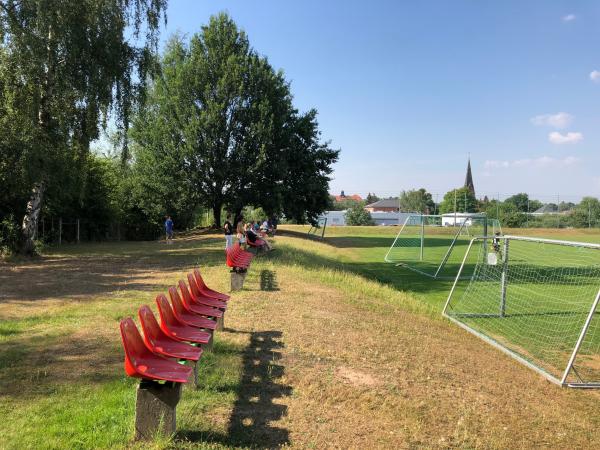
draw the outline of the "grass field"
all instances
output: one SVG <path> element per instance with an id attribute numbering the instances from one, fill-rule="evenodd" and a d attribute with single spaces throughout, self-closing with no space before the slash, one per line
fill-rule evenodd
<path id="1" fill-rule="evenodd" d="M 154 448 L 270 448 L 280 446 L 304 448 L 588 448 L 600 447 L 598 393 L 561 389 L 439 316 L 452 281 L 435 281 L 382 260 L 398 229 L 394 227 L 329 228 L 324 242 L 305 239 L 303 227 L 291 227 L 275 239 L 276 251 L 257 260 L 250 270 L 244 291 L 233 295 L 224 332 L 218 334 L 214 352 L 203 359 L 204 388 L 186 386 L 178 410 L 178 435 L 154 441 Z M 221 236 L 206 234 L 179 237 L 171 247 L 156 242 L 87 244 L 53 249 L 39 260 L 0 262 L 0 417 L 0 448 L 117 448 L 137 446 L 132 443 L 135 381 L 124 376 L 117 321 L 126 316 L 134 316 L 140 304 L 154 305 L 153 298 L 197 265 L 215 289 L 227 290 L 229 275 L 224 265 Z M 569 230 L 529 232 L 545 236 L 599 242 L 600 235 Z"/>

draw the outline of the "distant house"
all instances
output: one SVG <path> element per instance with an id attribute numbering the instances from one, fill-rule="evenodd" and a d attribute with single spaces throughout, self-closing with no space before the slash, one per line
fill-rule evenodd
<path id="1" fill-rule="evenodd" d="M 383 199 L 365 206 L 365 210 L 366 210 L 372 213 L 375 212 L 399 212 L 399 201 L 396 197 L 391 199 Z"/>
<path id="2" fill-rule="evenodd" d="M 357 194 L 355 194 L 348 196 L 342 190 L 340 195 L 334 196 L 335 201 L 339 202 L 347 200 L 353 200 L 359 202 L 363 200 L 361 196 Z"/>

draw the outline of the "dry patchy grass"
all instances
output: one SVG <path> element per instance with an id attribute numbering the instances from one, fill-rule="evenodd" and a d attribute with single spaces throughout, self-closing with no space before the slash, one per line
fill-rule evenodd
<path id="1" fill-rule="evenodd" d="M 187 386 L 179 410 L 179 433 L 170 442 L 156 441 L 155 447 L 200 448 L 256 447 L 343 448 L 590 448 L 600 447 L 598 393 L 559 389 L 521 365 L 433 314 L 432 309 L 396 287 L 384 285 L 353 271 L 352 261 L 362 254 L 345 240 L 342 247 L 285 236 L 276 237 L 277 251 L 254 262 L 243 291 L 234 295 L 226 319 L 226 331 L 219 334 L 215 352 L 204 359 L 205 386 L 197 391 Z M 2 411 L 9 418 L 0 425 L 0 446 L 16 448 L 39 445 L 49 447 L 130 446 L 134 383 L 123 378 L 121 353 L 117 328 L 119 318 L 133 314 L 141 303 L 153 304 L 153 298 L 198 263 L 213 287 L 226 291 L 228 274 L 222 263 L 221 239 L 211 235 L 191 236 L 170 247 L 155 243 L 95 245 L 54 254 L 36 261 L 0 265 L 0 344 L 0 397 L 8 406 Z M 65 394 L 65 386 L 73 386 L 92 403 L 103 403 L 92 428 L 63 425 L 65 430 L 24 429 L 40 437 L 25 439 L 13 428 L 46 411 L 48 424 L 64 421 L 64 413 L 54 408 L 41 409 L 48 402 L 78 402 Z"/>

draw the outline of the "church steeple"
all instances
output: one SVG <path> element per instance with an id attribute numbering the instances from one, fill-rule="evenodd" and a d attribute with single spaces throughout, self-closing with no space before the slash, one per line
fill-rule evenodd
<path id="1" fill-rule="evenodd" d="M 470 160 L 470 156 L 469 155 L 467 170 L 464 187 L 468 188 L 471 193 L 475 196 L 475 190 L 472 175 Z"/>

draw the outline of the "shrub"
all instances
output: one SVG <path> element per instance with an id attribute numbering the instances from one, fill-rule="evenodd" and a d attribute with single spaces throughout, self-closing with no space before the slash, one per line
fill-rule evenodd
<path id="1" fill-rule="evenodd" d="M 369 212 L 365 210 L 362 206 L 356 205 L 351 208 L 346 212 L 345 216 L 347 225 L 353 226 L 370 225 L 374 225 L 373 220 Z"/>

